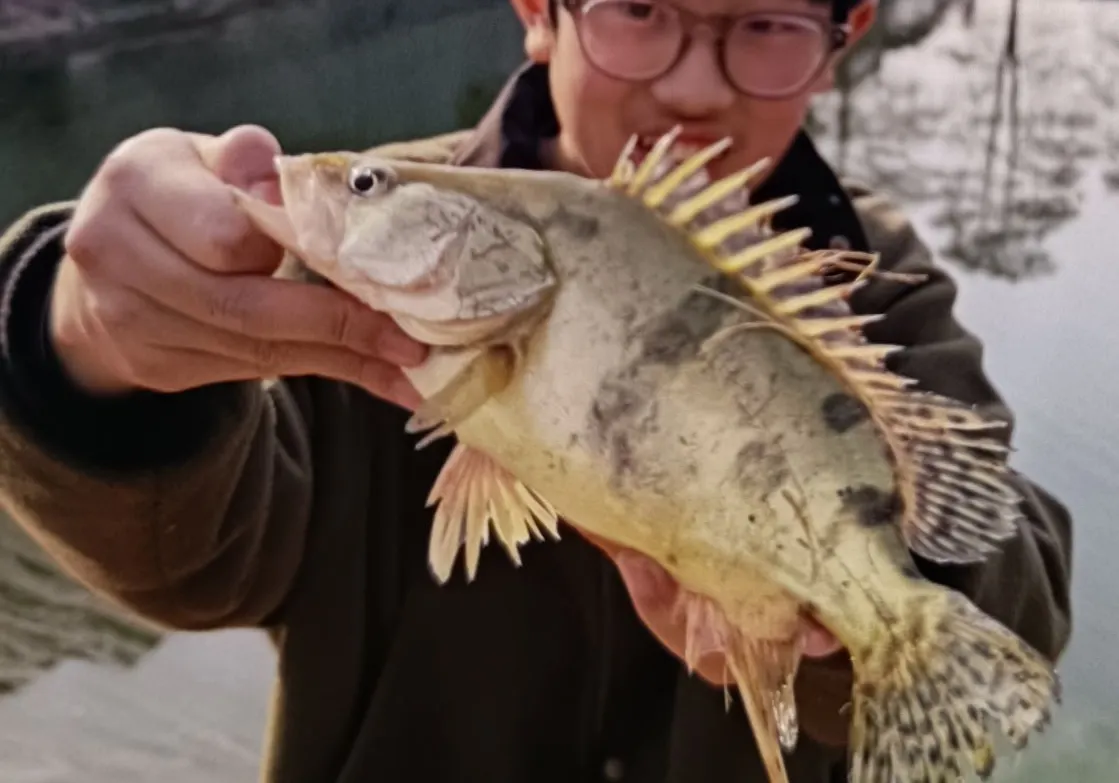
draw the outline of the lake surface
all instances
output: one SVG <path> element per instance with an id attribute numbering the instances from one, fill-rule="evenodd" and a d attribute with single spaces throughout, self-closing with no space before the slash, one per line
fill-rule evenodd
<path id="1" fill-rule="evenodd" d="M 959 317 L 986 343 L 985 367 L 1017 414 L 1015 465 L 1070 505 L 1075 521 L 1073 645 L 1063 663 L 1067 704 L 1051 731 L 996 779 L 1032 783 L 1072 776 L 1081 783 L 1113 781 L 1119 760 L 1119 680 L 1113 652 L 1119 640 L 1110 606 L 1119 589 L 1112 507 L 1119 465 L 1119 417 L 1111 404 L 1119 379 L 1115 332 L 1119 327 L 1119 87 L 1119 2 L 1038 0 L 1022 2 L 1016 66 L 1000 63 L 1006 36 L 1008 2 L 980 0 L 972 27 L 955 11 L 920 45 L 884 54 L 883 69 L 846 98 L 826 96 L 814 112 L 823 149 L 845 171 L 884 188 L 900 201 L 960 284 Z M 0 223 L 37 201 L 70 196 L 114 142 L 149 125 L 170 124 L 217 131 L 240 121 L 264 122 L 290 149 L 361 145 L 453 128 L 471 114 L 521 56 L 516 22 L 503 4 L 473 3 L 472 10 L 425 23 L 334 15 L 326 22 L 305 10 L 269 12 L 248 17 L 224 34 L 103 60 L 72 61 L 66 71 L 35 74 L 35 100 L 0 78 L 0 165 L 7 175 L 0 196 Z M 72 660 L 0 702 L 0 778 L 11 783 L 44 783 L 159 780 L 251 781 L 267 707 L 271 654 L 261 636 L 242 632 L 173 637 L 130 670 Z"/>

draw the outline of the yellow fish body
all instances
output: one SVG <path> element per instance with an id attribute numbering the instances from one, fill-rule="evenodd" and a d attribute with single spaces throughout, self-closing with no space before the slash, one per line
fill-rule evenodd
<path id="1" fill-rule="evenodd" d="M 407 373 L 426 401 L 410 425 L 432 438 L 453 433 L 459 442 L 431 491 L 436 510 L 429 565 L 440 582 L 450 578 L 459 550 L 470 579 L 492 534 L 518 564 L 518 547 L 545 533 L 558 537 L 558 519 L 656 560 L 681 584 L 688 627 L 687 664 L 711 649 L 722 651 L 739 689 L 772 783 L 787 780 L 782 753 L 797 741 L 791 682 L 800 658 L 799 619 L 806 613 L 833 633 L 850 652 L 854 668 L 850 779 L 856 783 L 955 779 L 992 770 L 998 733 L 1022 748 L 1059 699 L 1059 681 L 1049 662 L 959 594 L 920 577 L 908 550 L 938 562 L 980 561 L 1017 530 L 1020 511 L 1004 445 L 987 432 L 999 425 L 960 403 L 918 390 L 884 366 L 892 347 L 868 343 L 861 328 L 877 318 L 851 314 L 846 297 L 875 270 L 856 254 L 803 250 L 804 231 L 774 234 L 767 220 L 790 200 L 745 207 L 735 202 L 761 165 L 712 184 L 695 185 L 724 142 L 675 164 L 668 157 L 676 137 L 669 133 L 640 164 L 628 147 L 609 181 L 596 181 L 556 172 L 468 169 L 339 153 L 280 158 L 284 211 L 241 197 L 248 214 L 313 269 L 435 347 L 427 364 Z M 823 272 L 853 268 L 863 271 L 853 283 L 823 285 Z"/>

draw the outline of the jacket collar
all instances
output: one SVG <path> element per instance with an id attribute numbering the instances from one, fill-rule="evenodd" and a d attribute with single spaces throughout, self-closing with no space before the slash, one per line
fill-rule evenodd
<path id="1" fill-rule="evenodd" d="M 507 168 L 542 169 L 545 165 L 540 154 L 541 142 L 558 134 L 559 126 L 550 94 L 547 66 L 530 63 L 518 69 L 507 82 L 490 108 L 451 161 L 456 165 Z M 832 169 L 822 157 L 805 131 L 801 130 L 764 185 L 754 194 L 753 201 L 757 202 L 794 194 L 800 199 L 797 204 L 781 213 L 774 220 L 775 228 L 783 230 L 799 227 L 810 227 L 814 234 L 805 244 L 813 250 L 840 244 L 863 253 L 869 250 L 867 238 L 849 197 Z"/>

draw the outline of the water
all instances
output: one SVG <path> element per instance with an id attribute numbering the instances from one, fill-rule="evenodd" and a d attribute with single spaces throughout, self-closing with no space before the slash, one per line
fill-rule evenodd
<path id="1" fill-rule="evenodd" d="M 1119 540 L 1109 522 L 1110 477 L 1119 469 L 1119 417 L 1111 412 L 1109 391 L 1119 383 L 1119 353 L 1109 350 L 1118 321 L 1112 298 L 1119 289 L 1119 220 L 1119 92 L 1109 77 L 1119 71 L 1119 3 L 1087 0 L 1022 0 L 1016 67 L 998 64 L 1005 49 L 1008 0 L 980 0 L 971 28 L 956 9 L 938 16 L 938 30 L 922 40 L 916 0 L 906 0 L 881 39 L 893 45 L 920 38 L 917 44 L 885 53 L 866 51 L 853 72 L 884 66 L 847 97 L 825 96 L 813 114 L 826 155 L 852 175 L 885 189 L 907 207 L 923 238 L 935 249 L 960 284 L 959 318 L 985 341 L 985 367 L 1018 415 L 1015 464 L 1069 505 L 1075 518 L 1074 640 L 1063 665 L 1068 699 L 1054 729 L 997 780 L 1036 783 L 1070 775 L 1085 783 L 1112 781 L 1119 753 L 1119 685 L 1110 663 L 1117 639 L 1108 597 L 1119 593 L 1119 571 L 1112 563 Z M 358 3 L 367 13 L 284 9 L 249 14 L 225 32 L 104 59 L 71 59 L 69 67 L 0 79 L 0 166 L 7 184 L 0 193 L 0 223 L 38 201 L 71 196 L 116 141 L 147 126 L 165 124 L 215 131 L 245 120 L 269 125 L 289 149 L 363 145 L 450 129 L 471 118 L 521 55 L 516 22 L 504 3 Z M 173 637 L 130 670 L 99 661 L 133 661 L 151 640 L 105 632 L 102 611 L 56 585 L 67 600 L 36 616 L 33 638 L 58 638 L 80 626 L 80 640 L 102 639 L 96 664 L 71 660 L 0 701 L 0 779 L 14 783 L 209 779 L 220 783 L 251 780 L 267 705 L 271 654 L 261 637 L 245 632 Z M 0 531 L 0 567 L 15 572 L 2 555 L 14 548 Z M 55 643 L 54 658 L 74 655 L 73 645 Z M 14 611 L 0 593 L 0 626 Z"/>

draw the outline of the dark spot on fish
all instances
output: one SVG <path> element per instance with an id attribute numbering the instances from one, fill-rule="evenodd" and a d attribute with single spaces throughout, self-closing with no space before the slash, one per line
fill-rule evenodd
<path id="1" fill-rule="evenodd" d="M 566 205 L 560 205 L 547 219 L 544 223 L 545 228 L 559 227 L 567 232 L 574 238 L 580 240 L 588 240 L 598 235 L 601 229 L 601 223 L 597 217 L 569 209 Z"/>
<path id="2" fill-rule="evenodd" d="M 911 579 L 918 580 L 923 579 L 923 576 L 914 563 L 910 561 L 906 561 L 900 565 L 900 569 L 904 576 Z"/>
<path id="3" fill-rule="evenodd" d="M 828 396 L 822 403 L 821 412 L 826 423 L 832 431 L 842 434 L 870 417 L 866 408 L 859 400 L 848 394 L 841 392 L 837 392 Z"/>
<path id="4" fill-rule="evenodd" d="M 591 413 L 597 429 L 604 430 L 630 412 L 634 410 L 641 404 L 641 400 L 633 388 L 626 383 L 604 383 L 593 404 Z"/>
<path id="5" fill-rule="evenodd" d="M 785 454 L 775 438 L 775 442 L 753 441 L 741 448 L 735 459 L 735 472 L 743 484 L 752 484 L 762 487 L 765 493 L 772 493 L 785 484 L 792 474 Z"/>
<path id="6" fill-rule="evenodd" d="M 859 522 L 865 527 L 872 528 L 893 523 L 901 509 L 901 501 L 899 495 L 895 492 L 887 494 L 875 487 L 868 485 L 862 485 L 857 487 L 850 488 L 842 495 L 845 508 L 853 510 L 856 514 Z"/>
<path id="7" fill-rule="evenodd" d="M 748 521 L 751 523 L 756 523 L 757 519 L 756 515 L 754 514 L 749 514 L 748 517 Z"/>
<path id="8" fill-rule="evenodd" d="M 761 441 L 754 441 L 745 445 L 740 451 L 736 459 L 738 466 L 738 472 L 742 473 L 753 470 L 757 465 L 765 459 L 766 453 L 766 445 Z"/>
<path id="9" fill-rule="evenodd" d="M 628 305 L 623 307 L 621 314 L 621 318 L 623 323 L 627 329 L 631 327 L 637 315 L 636 307 Z"/>
<path id="10" fill-rule="evenodd" d="M 632 446 L 627 436 L 624 431 L 617 431 L 611 441 L 611 455 L 614 465 L 614 471 L 619 474 L 627 473 L 633 469 L 633 451 Z"/>
<path id="11" fill-rule="evenodd" d="M 645 335 L 642 341 L 640 361 L 670 365 L 677 364 L 696 355 L 704 341 L 719 328 L 724 314 L 719 303 L 707 297 L 692 296 L 674 310 L 662 316 Z"/>

